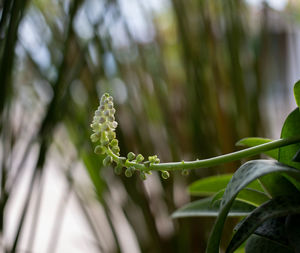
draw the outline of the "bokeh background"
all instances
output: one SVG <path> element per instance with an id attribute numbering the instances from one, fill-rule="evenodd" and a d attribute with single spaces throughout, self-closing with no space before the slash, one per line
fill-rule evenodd
<path id="1" fill-rule="evenodd" d="M 300 78 L 300 1 L 284 0 L 263 1 L 255 0 L 101 0 L 1 0 L 0 5 L 0 173 L 1 184 L 0 211 L 1 252 L 93 252 L 151 253 L 168 252 L 203 252 L 214 220 L 205 218 L 172 220 L 170 216 L 172 212 L 191 200 L 186 190 L 188 184 L 203 176 L 234 171 L 239 166 L 238 162 L 212 168 L 192 171 L 189 176 L 183 177 L 180 172 L 172 173 L 168 180 L 163 180 L 156 172 L 143 182 L 136 175 L 131 178 L 114 175 L 112 167 L 102 167 L 102 157 L 95 155 L 89 138 L 91 131 L 89 126 L 101 95 L 107 91 L 114 97 L 119 125 L 117 134 L 123 156 L 131 150 L 146 156 L 157 154 L 162 162 L 201 159 L 237 150 L 235 142 L 246 136 L 279 137 L 281 126 L 288 112 L 296 106 L 292 97 L 292 84 Z M 229 236 L 233 225 L 229 222 L 227 226 Z"/>

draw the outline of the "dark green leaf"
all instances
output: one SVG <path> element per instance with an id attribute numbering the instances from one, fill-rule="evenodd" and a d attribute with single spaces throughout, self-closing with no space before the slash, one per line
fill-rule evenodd
<path id="1" fill-rule="evenodd" d="M 282 195 L 282 193 L 281 188 L 278 188 L 277 185 L 286 185 L 284 188 L 286 189 L 291 188 L 289 183 L 286 178 L 279 174 L 271 174 L 273 175 L 268 175 L 264 177 L 259 180 L 264 187 L 264 190 L 271 196 L 277 196 Z M 273 140 L 269 139 L 268 139 L 256 137 L 252 137 L 248 138 L 245 138 L 239 141 L 236 145 L 242 146 L 251 147 L 266 143 L 267 143 Z M 264 153 L 277 160 L 278 160 L 278 155 L 279 149 L 276 149 L 268 151 Z M 251 186 L 248 187 L 252 188 Z M 292 190 L 287 190 L 290 191 Z"/>
<path id="2" fill-rule="evenodd" d="M 196 217 L 202 217 L 202 216 L 206 217 L 211 216 L 215 217 L 219 214 L 220 202 L 221 201 L 216 201 L 212 206 L 212 202 L 211 204 L 212 198 L 210 197 L 203 199 L 192 202 L 177 210 L 172 214 L 172 218 Z M 251 205 L 244 203 L 241 202 L 237 200 L 233 204 L 229 213 L 228 216 L 244 216 L 248 215 L 251 211 L 253 211 L 255 207 Z"/>
<path id="3" fill-rule="evenodd" d="M 280 242 L 280 243 L 284 245 L 288 245 L 288 240 L 285 229 L 285 224 L 286 218 L 285 216 L 283 217 L 279 217 L 266 220 L 265 222 L 256 229 L 254 233 L 257 235 L 259 235 L 271 240 Z M 237 227 L 241 226 L 240 225 L 239 223 Z"/>
<path id="4" fill-rule="evenodd" d="M 249 138 L 244 138 L 237 142 L 236 144 L 237 146 L 248 147 L 252 147 L 263 144 L 273 141 L 273 140 L 265 138 L 255 137 L 247 137 Z M 264 152 L 264 154 L 265 154 L 277 160 L 278 160 L 278 149 L 273 149 L 275 150 L 272 150 Z"/>
<path id="5" fill-rule="evenodd" d="M 291 246 L 293 247 L 295 252 L 300 252 L 300 229 L 299 231 L 300 225 L 300 215 L 298 214 L 292 214 L 294 215 L 289 215 L 286 220 L 285 229 L 285 230 Z"/>
<path id="6" fill-rule="evenodd" d="M 295 252 L 291 249 L 285 246 L 280 244 L 276 241 L 270 240 L 264 237 L 253 234 L 247 241 L 245 249 L 247 253 L 293 253 Z"/>
<path id="7" fill-rule="evenodd" d="M 300 149 L 299 149 L 293 158 L 292 161 L 297 162 L 299 163 L 300 161 Z"/>
<path id="8" fill-rule="evenodd" d="M 219 251 L 219 247 L 223 229 L 225 221 L 231 206 L 238 193 L 244 188 L 251 182 L 258 178 L 270 173 L 279 172 L 284 172 L 295 177 L 299 179 L 300 175 L 300 171 L 296 169 L 286 166 L 274 161 L 268 160 L 254 160 L 256 161 L 251 161 L 244 164 L 236 171 L 228 185 L 224 194 L 219 214 L 208 242 L 207 251 L 209 253 L 214 253 Z M 280 185 L 277 186 L 280 188 Z"/>
<path id="9" fill-rule="evenodd" d="M 300 212 L 300 200 L 298 195 L 294 196 L 284 196 L 275 198 L 265 203 L 261 206 L 256 209 L 248 216 L 242 221 L 238 229 L 234 235 L 227 249 L 228 253 L 232 252 L 240 246 L 262 223 L 268 219 L 276 217 L 284 216 L 295 213 Z"/>

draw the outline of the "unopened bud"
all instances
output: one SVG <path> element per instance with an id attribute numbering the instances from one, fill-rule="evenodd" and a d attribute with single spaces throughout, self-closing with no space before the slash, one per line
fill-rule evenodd
<path id="1" fill-rule="evenodd" d="M 146 180 L 147 176 L 146 178 L 146 175 L 144 171 L 140 171 L 140 177 L 142 180 Z"/>
<path id="2" fill-rule="evenodd" d="M 93 142 L 97 142 L 99 139 L 99 137 L 97 133 L 93 133 L 90 137 L 91 141 Z"/>
<path id="3" fill-rule="evenodd" d="M 112 162 L 113 161 L 111 156 L 109 156 L 105 157 L 105 159 L 103 161 L 103 165 L 106 166 L 110 165 Z"/>
<path id="4" fill-rule="evenodd" d="M 111 108 L 113 109 L 110 109 L 110 115 L 114 115 L 116 111 L 115 108 Z"/>
<path id="5" fill-rule="evenodd" d="M 139 154 L 138 154 L 136 158 L 136 162 L 139 163 L 143 161 L 144 159 L 143 155 Z"/>
<path id="6" fill-rule="evenodd" d="M 95 114 L 96 116 L 100 116 L 101 114 L 100 110 L 99 109 L 95 111 Z"/>
<path id="7" fill-rule="evenodd" d="M 120 175 L 122 172 L 122 168 L 124 167 L 120 164 L 116 164 L 118 165 L 114 168 L 114 172 L 118 175 Z"/>
<path id="8" fill-rule="evenodd" d="M 131 177 L 133 174 L 135 169 L 132 167 L 130 167 L 126 169 L 125 174 L 126 177 Z"/>
<path id="9" fill-rule="evenodd" d="M 111 116 L 107 116 L 109 117 L 107 118 L 109 122 L 113 122 L 115 119 L 116 118 L 112 115 L 109 115 Z"/>
<path id="10" fill-rule="evenodd" d="M 111 122 L 112 129 L 113 127 L 114 129 L 117 128 L 118 124 L 116 121 L 115 121 Z"/>
<path id="11" fill-rule="evenodd" d="M 99 123 L 103 124 L 106 120 L 104 117 L 100 117 L 99 119 Z"/>
<path id="12" fill-rule="evenodd" d="M 113 107 L 113 103 L 112 102 L 108 102 L 107 104 L 107 108 L 110 109 L 114 108 Z"/>
<path id="13" fill-rule="evenodd" d="M 133 160 L 135 158 L 135 154 L 133 152 L 129 152 L 127 156 L 128 160 Z"/>
<path id="14" fill-rule="evenodd" d="M 110 143 L 111 146 L 117 146 L 118 144 L 118 140 L 117 139 L 113 139 Z"/>
<path id="15" fill-rule="evenodd" d="M 109 140 L 107 136 L 106 132 L 102 132 L 101 134 L 101 138 L 100 141 L 102 145 L 107 145 L 109 142 Z"/>
<path id="16" fill-rule="evenodd" d="M 105 117 L 109 116 L 110 112 L 109 110 L 104 110 L 103 114 L 105 115 L 103 116 L 107 116 Z"/>
<path id="17" fill-rule="evenodd" d="M 108 131 L 109 129 L 109 127 L 107 123 L 105 123 L 101 125 L 101 130 L 104 131 Z"/>
<path id="18" fill-rule="evenodd" d="M 110 139 L 108 140 L 112 140 L 116 138 L 116 133 L 112 131 L 110 131 L 107 133 L 107 137 Z"/>
<path id="19" fill-rule="evenodd" d="M 95 147 L 94 152 L 95 153 L 99 155 L 106 153 L 105 152 L 104 148 L 100 145 L 99 145 Z"/>
<path id="20" fill-rule="evenodd" d="M 158 155 L 153 155 L 155 156 L 149 156 L 148 158 L 149 162 L 153 164 L 153 163 L 157 164 L 160 163 L 160 159 L 156 156 Z"/>
<path id="21" fill-rule="evenodd" d="M 183 169 L 181 173 L 183 176 L 188 176 L 189 175 L 189 171 L 187 169 Z"/>
<path id="22" fill-rule="evenodd" d="M 167 171 L 162 171 L 161 175 L 163 179 L 168 179 L 170 176 L 169 172 Z"/>
<path id="23" fill-rule="evenodd" d="M 112 148 L 112 152 L 118 155 L 119 155 L 120 149 L 118 146 L 113 146 Z"/>

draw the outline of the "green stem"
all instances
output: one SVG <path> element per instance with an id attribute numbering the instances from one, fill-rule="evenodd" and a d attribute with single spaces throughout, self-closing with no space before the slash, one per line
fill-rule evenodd
<path id="1" fill-rule="evenodd" d="M 151 164 L 148 166 L 144 164 L 139 164 L 133 161 L 126 163 L 134 167 L 137 169 L 146 171 L 153 170 L 169 170 L 167 171 L 175 170 L 190 169 L 194 169 L 206 167 L 210 167 L 242 159 L 243 158 L 249 157 L 271 150 L 300 142 L 300 136 L 294 136 L 289 138 L 281 139 L 277 140 L 246 149 L 239 151 L 207 159 L 193 161 L 171 162 L 167 163 Z M 116 156 L 108 147 L 107 154 L 113 157 L 116 162 L 123 158 Z"/>

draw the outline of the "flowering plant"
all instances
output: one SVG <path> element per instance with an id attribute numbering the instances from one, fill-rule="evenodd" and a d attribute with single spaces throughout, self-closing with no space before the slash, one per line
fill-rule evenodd
<path id="1" fill-rule="evenodd" d="M 150 156 L 145 161 L 142 154 L 135 155 L 132 151 L 125 157 L 120 156 L 120 150 L 115 131 L 118 124 L 115 120 L 115 112 L 113 98 L 106 92 L 101 98 L 99 106 L 95 113 L 91 126 L 93 130 L 90 140 L 98 144 L 95 148 L 95 153 L 107 155 L 103 161 L 104 166 L 115 164 L 115 173 L 121 174 L 124 168 L 126 177 L 131 177 L 136 171 L 144 181 L 147 175 L 154 171 L 161 171 L 162 178 L 167 179 L 170 175 L 169 171 L 178 170 L 186 171 L 193 169 L 213 166 L 263 153 L 274 160 L 253 160 L 245 163 L 233 174 L 209 177 L 194 182 L 189 188 L 190 194 L 208 197 L 191 203 L 178 210 L 173 214 L 174 218 L 197 216 L 217 216 L 207 247 L 207 253 L 214 253 L 219 252 L 221 237 L 226 218 L 230 216 L 247 216 L 238 225 L 234 234 L 225 252 L 233 252 L 237 249 L 247 240 L 245 251 L 250 253 L 265 252 L 300 252 L 299 233 L 296 228 L 300 223 L 300 173 L 300 112 L 298 108 L 291 112 L 283 126 L 280 139 L 276 140 L 255 137 L 242 139 L 237 144 L 248 148 L 236 152 L 202 160 L 161 163 L 157 155 Z M 294 85 L 294 94 L 298 107 L 300 104 L 300 81 Z"/>

